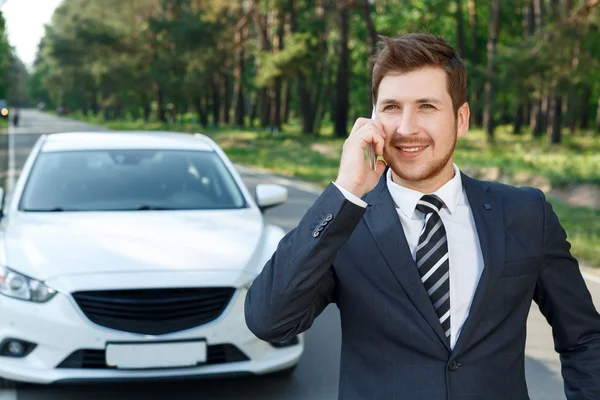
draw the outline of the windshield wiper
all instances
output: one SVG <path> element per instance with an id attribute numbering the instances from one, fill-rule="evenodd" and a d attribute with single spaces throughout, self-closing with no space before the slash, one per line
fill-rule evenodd
<path id="1" fill-rule="evenodd" d="M 61 207 L 54 207 L 56 208 L 42 209 L 25 209 L 22 211 L 31 212 L 56 212 L 71 211 L 75 211 L 74 209 L 68 210 L 65 209 Z"/>
<path id="2" fill-rule="evenodd" d="M 144 204 L 146 205 L 141 205 L 136 208 L 136 210 L 172 210 L 175 208 L 166 207 L 162 206 L 152 205 Z"/>

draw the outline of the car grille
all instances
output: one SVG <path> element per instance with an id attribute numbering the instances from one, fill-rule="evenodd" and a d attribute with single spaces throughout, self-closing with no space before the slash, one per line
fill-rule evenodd
<path id="1" fill-rule="evenodd" d="M 173 289 L 116 290 L 112 291 L 86 291 L 76 292 L 72 294 L 79 307 L 89 320 L 99 325 L 116 330 L 134 333 L 155 335 L 171 333 L 200 326 L 216 319 L 224 311 L 235 292 L 234 288 L 177 288 Z"/>
<path id="2" fill-rule="evenodd" d="M 59 368 L 92 369 L 113 369 L 116 367 L 109 367 L 106 363 L 105 350 L 87 349 L 82 349 L 74 352 L 56 367 Z M 220 364 L 250 360 L 245 354 L 235 346 L 231 344 L 207 345 L 207 359 L 205 364 Z"/>

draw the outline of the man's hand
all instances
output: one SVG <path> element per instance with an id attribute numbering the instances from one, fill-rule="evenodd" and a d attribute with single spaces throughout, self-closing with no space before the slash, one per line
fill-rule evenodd
<path id="1" fill-rule="evenodd" d="M 375 152 L 377 156 L 383 155 L 384 141 L 386 137 L 383 127 L 380 122 L 371 119 L 363 118 L 359 118 L 355 123 L 349 136 L 344 143 L 343 148 L 338 176 L 335 183 L 358 197 L 362 197 L 366 193 L 372 190 L 376 185 L 385 169 L 386 165 L 382 160 L 377 161 L 376 171 L 372 170 L 365 159 L 365 150 L 370 143 L 374 144 Z"/>

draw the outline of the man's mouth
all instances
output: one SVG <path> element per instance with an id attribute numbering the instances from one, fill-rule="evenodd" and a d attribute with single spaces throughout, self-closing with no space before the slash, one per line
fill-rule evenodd
<path id="1" fill-rule="evenodd" d="M 422 146 L 420 147 L 399 147 L 399 149 L 405 152 L 413 153 L 422 150 L 428 146 Z"/>

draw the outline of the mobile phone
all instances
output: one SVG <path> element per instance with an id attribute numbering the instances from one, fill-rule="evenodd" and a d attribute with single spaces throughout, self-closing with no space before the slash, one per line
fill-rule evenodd
<path id="1" fill-rule="evenodd" d="M 375 151 L 373 142 L 372 142 L 368 145 L 367 150 L 370 168 L 373 170 L 376 170 L 377 162 L 377 157 Z M 371 119 L 374 120 L 376 115 L 375 112 L 375 108 L 373 105 L 373 109 Z"/>

